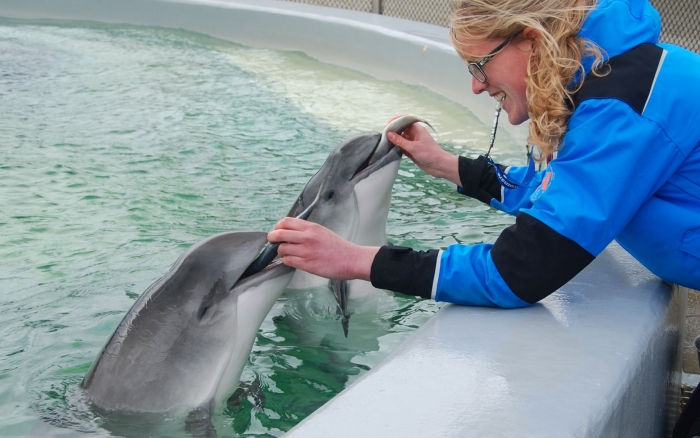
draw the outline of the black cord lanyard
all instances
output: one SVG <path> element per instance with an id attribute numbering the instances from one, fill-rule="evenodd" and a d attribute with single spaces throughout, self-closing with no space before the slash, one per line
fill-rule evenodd
<path id="1" fill-rule="evenodd" d="M 512 179 L 496 164 L 490 156 L 490 153 L 495 141 L 499 117 L 502 107 L 504 97 L 498 100 L 498 105 L 496 109 L 494 122 L 490 141 L 490 145 L 486 154 L 484 157 L 486 161 L 494 167 L 498 181 L 504 187 L 511 189 L 516 189 L 522 187 L 531 188 L 536 186 L 539 184 L 530 184 L 535 175 L 534 160 L 531 153 L 528 153 L 528 169 L 522 181 L 519 182 Z"/>

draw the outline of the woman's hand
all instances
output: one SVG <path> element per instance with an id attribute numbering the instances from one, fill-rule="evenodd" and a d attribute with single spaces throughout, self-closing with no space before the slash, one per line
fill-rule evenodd
<path id="1" fill-rule="evenodd" d="M 442 149 L 433 138 L 425 127 L 416 122 L 409 127 L 400 135 L 394 132 L 387 133 L 388 140 L 402 149 L 403 153 L 415 163 L 420 168 L 429 174 L 433 176 L 446 179 L 460 186 L 461 186 L 458 169 L 458 157 Z"/>
<path id="2" fill-rule="evenodd" d="M 354 244 L 342 238 L 330 230 L 318 224 L 304 220 L 291 217 L 286 217 L 279 221 L 268 235 L 268 242 L 282 242 L 278 249 L 278 254 L 282 257 L 284 264 L 296 268 L 330 279 L 341 280 L 360 279 L 369 280 L 372 263 L 379 247 L 365 247 Z"/>

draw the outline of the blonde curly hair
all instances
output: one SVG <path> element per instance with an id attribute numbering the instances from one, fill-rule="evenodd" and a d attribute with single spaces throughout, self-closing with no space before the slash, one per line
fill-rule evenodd
<path id="1" fill-rule="evenodd" d="M 601 76 L 600 67 L 604 60 L 602 49 L 590 41 L 577 36 L 589 12 L 595 8 L 597 0 L 452 0 L 452 14 L 450 22 L 450 32 L 453 45 L 461 58 L 467 61 L 474 61 L 478 56 L 464 52 L 456 37 L 484 40 L 509 37 L 528 27 L 535 29 L 539 32 L 538 49 L 531 54 L 525 79 L 528 111 L 531 120 L 529 142 L 537 146 L 547 155 L 557 150 L 566 132 L 568 120 L 572 112 L 573 105 L 572 96 L 583 84 L 584 68 L 581 62 L 582 58 L 590 56 L 594 58 L 593 73 Z"/>

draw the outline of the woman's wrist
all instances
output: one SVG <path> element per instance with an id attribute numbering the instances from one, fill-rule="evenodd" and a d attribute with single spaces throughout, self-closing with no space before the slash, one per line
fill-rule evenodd
<path id="1" fill-rule="evenodd" d="M 349 273 L 351 278 L 369 281 L 370 277 L 372 264 L 376 255 L 380 248 L 378 247 L 372 247 L 356 245 L 354 253 L 352 258 L 349 262 Z"/>
<path id="2" fill-rule="evenodd" d="M 447 180 L 461 187 L 461 181 L 459 175 L 459 156 L 451 154 L 446 152 L 445 156 L 441 159 L 439 167 L 437 172 L 433 176 L 439 177 Z"/>

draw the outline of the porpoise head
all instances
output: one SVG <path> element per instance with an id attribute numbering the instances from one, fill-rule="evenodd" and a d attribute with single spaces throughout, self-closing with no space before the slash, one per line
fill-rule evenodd
<path id="1" fill-rule="evenodd" d="M 293 276 L 294 269 L 278 263 L 243 280 L 237 281 L 243 271 L 257 255 L 266 242 L 266 234 L 261 232 L 229 232 L 213 236 L 194 245 L 183 254 L 165 276 L 151 286 L 134 304 L 94 362 L 81 385 L 87 397 L 96 407 L 106 410 L 186 414 L 194 409 L 209 412 L 224 398 L 236 389 L 243 368 L 248 358 L 258 329 L 274 303 L 282 293 Z"/>
<path id="2" fill-rule="evenodd" d="M 287 216 L 297 216 L 319 197 L 307 220 L 318 223 L 330 229 L 344 238 L 360 245 L 381 245 L 386 243 L 385 227 L 389 209 L 392 188 L 397 175 L 402 154 L 401 149 L 390 143 L 386 135 L 388 131 L 402 132 L 409 126 L 419 121 L 426 123 L 421 117 L 407 115 L 390 122 L 381 134 L 364 134 L 346 140 L 333 150 L 320 170 L 309 181 Z"/>
<path id="3" fill-rule="evenodd" d="M 348 240 L 362 244 L 386 241 L 384 230 L 393 183 L 398 171 L 401 154 L 400 149 L 394 148 L 370 165 L 370 161 L 381 139 L 381 134 L 364 134 L 352 138 L 340 144 L 330 155 L 320 170 L 308 183 L 294 204 L 288 215 L 297 216 L 309 206 L 318 194 L 319 198 L 307 220 L 323 225 Z M 362 236 L 358 235 L 358 231 L 362 231 Z M 372 238 L 364 235 L 371 234 Z"/>

